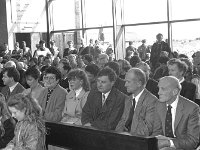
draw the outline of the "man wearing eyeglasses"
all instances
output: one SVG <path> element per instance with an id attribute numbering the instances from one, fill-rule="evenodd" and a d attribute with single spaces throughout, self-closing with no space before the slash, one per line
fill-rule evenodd
<path id="1" fill-rule="evenodd" d="M 67 94 L 67 91 L 58 84 L 61 78 L 61 73 L 56 67 L 52 67 L 52 66 L 46 69 L 43 79 L 44 85 L 46 88 L 40 95 L 38 99 L 38 101 L 43 110 L 43 112 L 45 120 L 49 121 L 58 122 L 61 120 L 62 115 L 62 111 L 64 107 L 65 103 L 65 99 Z"/>

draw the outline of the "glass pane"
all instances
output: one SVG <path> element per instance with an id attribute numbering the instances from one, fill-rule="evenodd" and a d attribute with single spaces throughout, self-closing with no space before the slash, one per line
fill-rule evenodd
<path id="1" fill-rule="evenodd" d="M 193 1 L 189 0 L 171 0 L 172 12 L 172 19 L 174 20 L 185 19 L 196 18 L 200 18 L 200 10 L 199 8 L 200 4 L 200 0 L 191 0 Z"/>
<path id="2" fill-rule="evenodd" d="M 200 32 L 199 28 L 200 24 L 200 21 L 194 21 L 196 22 L 191 22 L 173 23 L 172 26 L 172 32 L 173 46 L 173 50 L 179 52 L 177 53 L 182 53 L 187 55 L 187 56 L 191 57 L 191 56 L 195 51 L 200 50 Z"/>
<path id="3" fill-rule="evenodd" d="M 86 27 L 106 26 L 111 26 L 113 24 L 112 21 L 112 0 L 85 0 L 85 17 Z"/>
<path id="4" fill-rule="evenodd" d="M 74 0 L 55 0 L 57 1 L 52 1 L 52 7 L 50 7 L 51 11 L 52 17 L 53 26 L 54 30 L 61 30 L 74 29 L 75 27 L 75 4 Z"/>
<path id="5" fill-rule="evenodd" d="M 89 40 L 92 39 L 94 40 L 92 41 L 98 40 L 99 38 L 99 33 L 102 32 L 104 33 L 104 42 L 100 42 L 103 46 L 104 44 L 103 49 L 106 44 L 107 47 L 107 44 L 113 44 L 113 29 L 111 28 L 104 28 L 103 31 L 100 29 L 87 30 L 86 33 L 86 42 L 87 46 L 89 44 Z"/>
<path id="6" fill-rule="evenodd" d="M 134 45 L 137 49 L 141 44 L 141 40 L 143 39 L 147 39 L 146 40 L 147 45 L 152 45 L 156 40 L 156 36 L 158 33 L 162 33 L 163 34 L 163 38 L 164 40 L 168 38 L 167 35 L 167 24 L 157 24 L 155 25 L 148 25 L 138 26 L 134 26 L 126 27 L 125 29 L 125 33 L 126 47 L 128 46 L 128 42 L 130 41 L 134 41 Z"/>
<path id="7" fill-rule="evenodd" d="M 167 0 L 124 0 L 124 20 L 125 24 L 129 24 L 140 23 L 148 22 L 163 21 L 167 21 Z"/>

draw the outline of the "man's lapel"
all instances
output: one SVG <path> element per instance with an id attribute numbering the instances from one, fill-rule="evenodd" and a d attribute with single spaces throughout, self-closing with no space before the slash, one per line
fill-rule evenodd
<path id="1" fill-rule="evenodd" d="M 184 112 L 182 112 L 184 108 L 183 101 L 182 101 L 180 96 L 179 95 L 179 100 L 177 105 L 175 117 L 174 129 L 175 131 L 182 117 L 183 113 Z"/>
<path id="2" fill-rule="evenodd" d="M 167 109 L 166 103 L 159 102 L 158 106 L 159 104 L 159 107 L 157 107 L 158 111 L 157 111 L 160 117 L 162 124 L 163 133 L 165 133 L 165 121 L 166 117 Z"/>
<path id="3" fill-rule="evenodd" d="M 139 98 L 139 99 L 135 107 L 134 113 L 132 121 L 131 130 L 131 132 L 136 132 L 133 130 L 135 130 L 138 124 L 138 117 L 142 108 L 143 108 L 143 102 L 147 93 L 146 89 L 145 89 Z"/>
<path id="4" fill-rule="evenodd" d="M 16 94 L 18 89 L 19 84 L 19 82 L 10 94 L 10 96 L 12 96 Z"/>

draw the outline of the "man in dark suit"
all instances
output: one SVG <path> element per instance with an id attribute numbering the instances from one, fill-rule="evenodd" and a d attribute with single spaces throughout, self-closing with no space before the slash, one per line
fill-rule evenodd
<path id="1" fill-rule="evenodd" d="M 161 124 L 158 120 L 158 116 L 156 116 L 155 109 L 155 105 L 158 100 L 158 99 L 145 88 L 146 82 L 146 77 L 144 72 L 140 69 L 136 68 L 131 68 L 127 73 L 125 78 L 126 82 L 125 86 L 126 86 L 128 92 L 132 94 L 129 100 L 125 102 L 125 107 L 123 115 L 119 123 L 116 128 L 117 133 L 118 132 L 127 132 L 131 134 L 131 135 L 142 136 L 152 136 L 160 134 L 162 130 Z"/>
<path id="2" fill-rule="evenodd" d="M 24 91 L 24 87 L 19 83 L 18 83 L 20 79 L 20 75 L 18 70 L 16 68 L 12 67 L 8 67 L 3 70 L 3 77 L 2 79 L 4 83 L 5 86 L 6 84 L 6 86 L 2 88 L 1 92 L 5 97 L 6 101 L 8 101 L 9 97 L 22 92 Z"/>
<path id="3" fill-rule="evenodd" d="M 150 66 L 146 63 L 141 61 L 140 63 L 136 64 L 136 67 L 140 69 L 145 73 L 146 77 L 146 81 L 147 81 L 146 85 L 146 89 L 149 91 L 158 98 L 158 82 L 153 79 L 149 77 L 150 73 Z"/>
<path id="4" fill-rule="evenodd" d="M 120 92 L 120 91 L 113 87 L 114 84 L 116 79 L 116 75 L 114 71 L 110 68 L 108 67 L 103 68 L 98 74 L 97 79 L 97 89 L 99 90 L 91 90 L 88 96 L 87 101 L 82 111 L 82 116 L 81 121 L 84 126 L 90 126 L 98 129 L 107 130 L 114 130 L 120 119 L 123 113 L 125 99 L 128 99 L 128 96 Z"/>
<path id="5" fill-rule="evenodd" d="M 184 97 L 193 101 L 195 100 L 196 85 L 190 82 L 189 82 L 184 79 L 184 74 L 186 73 L 187 69 L 187 65 L 182 61 L 178 59 L 174 58 L 168 61 L 168 65 L 169 75 L 172 76 L 176 77 L 179 81 L 182 87 L 181 92 L 180 90 L 180 95 Z"/>
<path id="6" fill-rule="evenodd" d="M 177 149 L 188 150 L 193 150 L 196 148 L 199 141 L 200 131 L 199 133 L 200 127 L 200 123 L 199 125 L 200 118 L 199 113 L 199 109 L 198 105 L 191 101 L 181 96 L 180 97 L 181 85 L 178 79 L 172 76 L 168 76 L 161 78 L 158 85 L 159 87 L 159 99 L 160 103 L 157 103 L 156 110 L 157 113 L 162 123 L 162 131 L 163 131 L 162 135 L 157 136 L 158 140 L 158 147 L 163 150 L 165 149 L 169 149 L 173 150 Z"/>

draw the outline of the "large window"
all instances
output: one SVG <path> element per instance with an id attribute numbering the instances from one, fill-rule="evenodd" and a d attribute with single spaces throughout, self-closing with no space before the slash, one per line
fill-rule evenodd
<path id="1" fill-rule="evenodd" d="M 113 42 L 113 29 L 111 28 L 105 28 L 103 29 L 97 29 L 87 30 L 86 33 L 86 41 L 87 41 L 86 43 L 88 44 L 90 39 L 93 39 L 94 41 L 99 39 L 101 33 L 105 34 L 104 35 L 104 43 L 105 43 L 109 44 L 108 43 L 112 44 Z"/>
<path id="2" fill-rule="evenodd" d="M 190 57 L 195 51 L 200 50 L 200 32 L 199 28 L 200 24 L 200 21 L 195 21 L 193 22 L 189 22 L 177 23 L 173 23 L 172 26 L 172 32 L 173 50 L 178 52 L 181 53 L 185 54 Z"/>
<path id="3" fill-rule="evenodd" d="M 171 0 L 172 12 L 172 19 L 174 20 L 187 19 L 196 18 L 200 18 L 200 10 L 199 8 L 200 4 L 200 0 Z"/>
<path id="4" fill-rule="evenodd" d="M 85 4 L 84 2 L 85 8 L 85 25 L 86 27 L 90 27 L 107 26 L 111 26 L 113 24 L 112 17 L 112 0 L 85 0 Z"/>
<path id="5" fill-rule="evenodd" d="M 124 0 L 124 18 L 125 24 L 129 24 L 140 23 L 149 22 L 166 21 L 167 19 L 167 0 Z"/>
<path id="6" fill-rule="evenodd" d="M 51 8 L 50 6 L 51 13 L 52 15 L 51 20 L 53 24 L 53 30 L 61 30 L 72 29 L 76 28 L 75 21 L 75 4 L 74 0 L 56 0 L 51 2 Z"/>
<path id="7" fill-rule="evenodd" d="M 146 39 L 148 45 L 152 45 L 156 40 L 156 36 L 158 33 L 162 33 L 164 37 L 164 39 L 167 39 L 167 24 L 156 24 L 154 25 L 148 25 L 138 26 L 134 26 L 126 27 L 125 30 L 125 39 L 127 44 L 129 40 L 130 41 L 134 41 L 136 49 L 141 43 L 141 40 L 144 39 Z"/>

